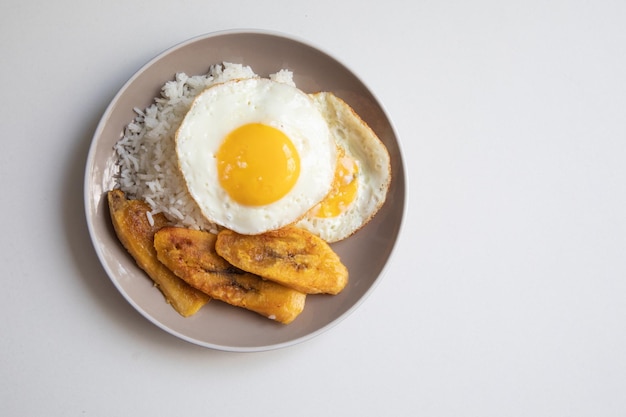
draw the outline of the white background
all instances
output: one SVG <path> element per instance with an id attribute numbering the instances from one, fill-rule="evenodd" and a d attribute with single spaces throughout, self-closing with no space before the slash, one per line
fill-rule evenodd
<path id="1" fill-rule="evenodd" d="M 0 168 L 2 215 L 0 238 L 1 297 L 0 302 L 0 414 L 4 416 L 341 416 L 626 416 L 626 1 L 389 0 L 372 2 L 326 0 L 281 2 L 188 0 L 60 1 L 4 0 L 0 6 L 1 151 Z M 150 58 L 175 44 L 204 33 L 233 28 L 270 29 L 306 39 L 342 61 L 365 81 L 387 110 L 397 129 L 407 164 L 409 207 L 404 230 L 387 273 L 377 289 L 356 312 L 325 334 L 297 346 L 264 353 L 225 353 L 198 347 L 167 334 L 140 316 L 119 294 L 99 265 L 85 226 L 82 189 L 85 159 L 93 132 L 105 108 L 123 83 Z"/>

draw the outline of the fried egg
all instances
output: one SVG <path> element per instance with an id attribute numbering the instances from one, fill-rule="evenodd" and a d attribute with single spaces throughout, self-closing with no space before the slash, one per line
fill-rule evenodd
<path id="1" fill-rule="evenodd" d="M 212 86 L 197 96 L 176 133 L 176 152 L 178 164 L 189 193 L 209 221 L 242 234 L 258 234 L 283 227 L 298 220 L 329 193 L 337 162 L 336 147 L 326 121 L 310 96 L 291 85 L 262 78 L 234 80 Z"/>
<path id="2" fill-rule="evenodd" d="M 390 157 L 385 146 L 373 131 L 353 110 L 349 105 L 332 93 L 322 92 L 311 96 L 323 115 L 330 129 L 331 134 L 339 149 L 338 160 L 332 188 L 326 198 L 307 213 L 305 217 L 297 222 L 297 226 L 312 232 L 328 242 L 336 242 L 349 237 L 365 225 L 378 211 L 384 203 L 390 185 L 391 177 Z"/>

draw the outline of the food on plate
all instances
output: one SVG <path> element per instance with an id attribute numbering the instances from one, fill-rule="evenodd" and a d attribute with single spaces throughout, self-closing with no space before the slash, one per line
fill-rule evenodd
<path id="1" fill-rule="evenodd" d="M 310 294 L 324 293 L 329 294 L 338 294 L 348 283 L 348 270 L 342 263 L 339 257 L 326 242 L 306 230 L 291 226 L 283 228 L 258 235 L 243 235 L 230 230 L 223 230 L 219 232 L 215 246 L 216 252 L 230 263 L 237 267 L 302 292 Z"/>
<path id="2" fill-rule="evenodd" d="M 306 295 L 300 292 L 273 282 L 264 280 L 258 276 L 234 267 L 216 253 L 215 249 L 216 235 L 208 232 L 176 227 L 165 227 L 155 233 L 154 244 L 159 260 L 187 283 L 216 299 L 226 302 L 232 305 L 245 308 L 282 323 L 287 324 L 291 322 L 303 311 Z"/>
<path id="3" fill-rule="evenodd" d="M 162 292 L 167 302 L 180 314 L 185 317 L 193 315 L 210 300 L 209 296 L 187 284 L 162 264 L 158 261 L 153 242 L 155 232 L 169 223 L 163 214 L 154 215 L 150 222 L 148 216 L 150 209 L 146 203 L 136 200 L 128 200 L 121 190 L 113 190 L 108 192 L 107 198 L 114 229 L 120 241 L 138 264 L 154 282 L 155 286 Z"/>
<path id="4" fill-rule="evenodd" d="M 229 81 L 208 88 L 197 96 L 176 133 L 176 151 L 178 163 L 189 193 L 209 221 L 243 234 L 258 234 L 283 227 L 296 221 L 328 194 L 335 171 L 336 148 L 327 123 L 310 96 L 293 86 L 263 78 L 249 78 Z"/>
<path id="5" fill-rule="evenodd" d="M 367 223 L 383 205 L 391 182 L 391 170 L 390 159 L 387 149 L 374 132 L 354 111 L 348 104 L 330 92 L 323 92 L 310 95 L 320 110 L 329 126 L 333 138 L 339 149 L 338 162 L 332 190 L 325 199 L 311 210 L 296 224 L 319 236 L 330 243 L 342 240 L 352 235 Z"/>
<path id="6" fill-rule="evenodd" d="M 345 239 L 360 230 L 378 211 L 384 202 L 391 182 L 390 158 L 385 146 L 371 129 L 346 102 L 329 92 L 305 93 L 295 85 L 291 71 L 283 69 L 263 79 L 249 67 L 229 62 L 211 66 L 207 74 L 192 76 L 181 73 L 165 84 L 153 104 L 144 109 L 135 109 L 137 116 L 126 127 L 115 147 L 117 161 L 116 190 L 109 193 L 111 202 L 126 198 L 136 208 L 125 234 L 117 232 L 123 244 L 158 285 L 168 301 L 183 315 L 194 314 L 211 296 L 285 323 L 291 322 L 304 308 L 305 294 L 338 294 L 348 284 L 348 270 L 329 244 Z M 184 289 L 198 298 L 192 309 L 175 297 Z M 133 238 L 134 229 L 141 226 L 141 235 Z"/>

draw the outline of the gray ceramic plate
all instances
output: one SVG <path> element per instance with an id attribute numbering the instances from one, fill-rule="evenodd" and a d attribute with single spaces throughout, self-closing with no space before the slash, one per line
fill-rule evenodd
<path id="1" fill-rule="evenodd" d="M 192 39 L 167 50 L 142 67 L 121 89 L 107 109 L 95 133 L 88 157 L 85 176 L 85 196 L 86 218 L 95 249 L 104 267 L 114 284 L 131 305 L 150 321 L 171 334 L 198 345 L 228 351 L 261 351 L 293 345 L 318 335 L 338 323 L 357 307 L 373 289 L 385 270 L 400 230 L 405 210 L 406 191 L 403 161 L 394 129 L 384 110 L 366 86 L 349 70 L 334 58 L 305 42 L 279 34 L 262 31 L 230 31 L 211 34 Z M 165 302 L 163 297 L 120 244 L 113 232 L 106 203 L 105 192 L 112 188 L 114 157 L 112 147 L 121 136 L 124 126 L 134 118 L 133 107 L 146 108 L 158 94 L 162 85 L 180 71 L 192 75 L 206 73 L 210 65 L 224 61 L 250 65 L 257 74 L 266 76 L 282 68 L 294 71 L 294 81 L 304 92 L 331 91 L 348 102 L 375 131 L 386 145 L 391 155 L 393 180 L 386 203 L 374 219 L 355 235 L 332 246 L 349 269 L 350 281 L 345 290 L 337 296 L 314 295 L 307 298 L 305 311 L 290 325 L 282 325 L 248 311 L 212 301 L 191 318 L 182 318 Z"/>

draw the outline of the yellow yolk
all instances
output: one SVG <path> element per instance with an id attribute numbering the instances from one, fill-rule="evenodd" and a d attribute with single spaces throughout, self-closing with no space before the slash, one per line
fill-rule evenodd
<path id="1" fill-rule="evenodd" d="M 317 217 L 326 218 L 335 217 L 344 212 L 354 200 L 356 196 L 358 185 L 357 177 L 358 167 L 355 160 L 347 156 L 343 155 L 339 157 L 333 181 L 332 187 L 330 192 L 320 204 L 315 208 L 313 213 Z"/>
<path id="2" fill-rule="evenodd" d="M 260 206 L 272 203 L 279 200 L 287 194 L 296 183 L 300 172 L 300 159 L 295 147 L 289 138 L 281 131 L 273 127 L 259 123 L 250 123 L 242 126 L 234 130 L 227 136 L 216 154 L 219 183 L 235 201 L 243 205 Z"/>

